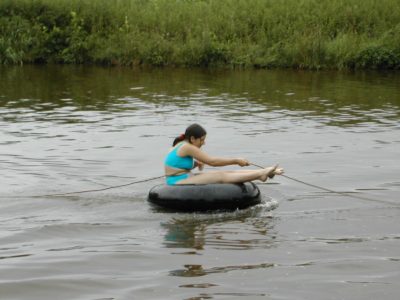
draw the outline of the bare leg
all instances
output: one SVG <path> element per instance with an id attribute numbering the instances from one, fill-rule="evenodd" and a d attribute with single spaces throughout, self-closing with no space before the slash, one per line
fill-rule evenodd
<path id="1" fill-rule="evenodd" d="M 255 171 L 256 170 L 226 170 L 222 171 L 221 170 L 217 171 L 208 171 L 203 173 L 220 173 L 222 172 L 227 173 L 251 173 Z M 202 173 L 198 173 L 198 174 L 202 174 Z"/>
<path id="2" fill-rule="evenodd" d="M 272 168 L 275 168 L 274 172 L 273 172 L 267 177 L 272 178 L 276 175 L 282 175 L 284 172 L 284 170 L 276 165 Z M 232 173 L 250 173 L 255 171 L 253 170 L 227 170 L 222 172 Z M 216 172 L 220 172 L 222 171 L 207 171 L 210 173 Z"/>
<path id="3" fill-rule="evenodd" d="M 275 172 L 276 166 L 274 167 L 257 170 L 251 170 L 243 172 L 227 171 L 208 172 L 199 174 L 188 178 L 181 181 L 177 184 L 198 184 L 221 183 L 239 183 L 246 182 L 259 179 L 259 180 L 266 181 L 269 175 Z"/>

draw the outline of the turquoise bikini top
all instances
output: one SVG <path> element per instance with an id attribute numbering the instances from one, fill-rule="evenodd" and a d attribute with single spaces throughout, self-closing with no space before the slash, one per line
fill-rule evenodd
<path id="1" fill-rule="evenodd" d="M 193 157 L 190 156 L 180 157 L 177 152 L 184 143 L 179 144 L 181 145 L 176 146 L 173 150 L 169 152 L 165 159 L 165 164 L 166 166 L 178 169 L 183 169 L 190 170 L 193 168 L 194 162 Z"/>

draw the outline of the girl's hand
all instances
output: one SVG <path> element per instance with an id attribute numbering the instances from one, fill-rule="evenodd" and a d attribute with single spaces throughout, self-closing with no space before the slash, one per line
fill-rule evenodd
<path id="1" fill-rule="evenodd" d="M 198 170 L 201 171 L 204 169 L 204 163 L 197 161 L 196 162 L 196 167 L 198 167 Z"/>
<path id="2" fill-rule="evenodd" d="M 248 165 L 250 164 L 248 160 L 240 158 L 237 159 L 237 164 L 242 167 L 246 166 L 250 166 Z"/>

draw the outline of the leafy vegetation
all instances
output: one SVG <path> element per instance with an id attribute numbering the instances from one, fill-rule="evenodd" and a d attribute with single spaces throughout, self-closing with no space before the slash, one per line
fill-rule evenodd
<path id="1" fill-rule="evenodd" d="M 339 0 L 333 1 L 321 0 L 1 0 L 0 5 L 0 64 L 46 63 L 169 66 L 215 66 L 271 68 L 280 67 L 314 69 L 369 69 L 400 69 L 400 0 Z"/>

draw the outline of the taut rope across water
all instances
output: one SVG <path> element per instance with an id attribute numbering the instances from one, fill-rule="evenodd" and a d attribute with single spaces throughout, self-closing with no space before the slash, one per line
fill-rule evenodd
<path id="1" fill-rule="evenodd" d="M 53 197 L 66 196 L 86 193 L 103 191 L 118 188 L 124 187 L 140 183 L 142 183 L 158 179 L 165 177 L 165 175 L 160 175 L 162 176 L 157 176 L 124 184 L 97 189 L 84 190 L 72 192 L 60 193 L 37 195 L 13 196 L 0 196 L 0 198 L 23 198 L 30 197 L 34 198 L 43 197 Z M 369 198 L 361 196 L 353 195 L 348 192 L 341 192 L 330 189 L 320 186 L 303 181 L 283 174 L 279 175 L 293 181 L 318 189 L 331 193 L 353 198 L 363 200 L 374 202 L 377 202 L 394 205 L 398 206 L 399 204 L 387 201 L 376 199 Z M 250 165 L 260 168 L 264 168 L 263 166 L 256 164 L 250 162 Z"/>
<path id="2" fill-rule="evenodd" d="M 361 196 L 353 195 L 348 192 L 343 192 L 337 191 L 320 186 L 303 181 L 283 174 L 279 176 L 282 176 L 293 181 L 318 189 L 328 192 L 338 194 L 344 196 L 373 202 L 379 202 L 398 206 L 399 204 L 388 201 L 387 201 L 376 199 L 369 198 Z M 249 164 L 260 168 L 265 168 L 261 166 L 253 163 L 252 163 Z"/>
<path id="3" fill-rule="evenodd" d="M 66 196 L 85 193 L 103 191 L 118 188 L 125 187 L 131 185 L 150 181 L 158 179 L 165 177 L 165 175 L 154 177 L 132 182 L 125 184 L 107 187 L 105 188 L 86 190 L 78 191 L 74 192 L 60 193 L 49 194 L 37 195 L 15 196 L 1 196 L 1 198 L 24 198 L 29 197 L 36 198 L 41 197 Z"/>

